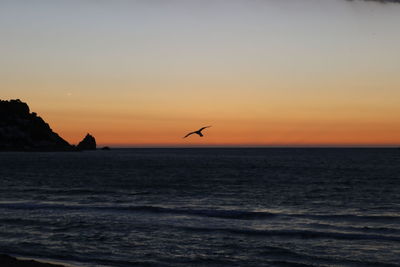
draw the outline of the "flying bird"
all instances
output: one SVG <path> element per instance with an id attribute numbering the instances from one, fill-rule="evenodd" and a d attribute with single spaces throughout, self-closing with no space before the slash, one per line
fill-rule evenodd
<path id="1" fill-rule="evenodd" d="M 210 126 L 205 126 L 207 127 L 203 127 L 196 131 L 188 133 L 187 135 L 182 138 L 185 138 L 193 134 L 197 134 L 201 137 L 203 137 L 203 135 L 201 131 L 207 128 L 212 127 Z"/>

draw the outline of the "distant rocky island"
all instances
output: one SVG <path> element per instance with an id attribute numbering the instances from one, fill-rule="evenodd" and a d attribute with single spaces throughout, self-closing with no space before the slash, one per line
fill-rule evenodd
<path id="1" fill-rule="evenodd" d="M 94 137 L 89 134 L 76 146 L 70 144 L 51 129 L 48 123 L 47 123 L 34 112 L 30 112 L 29 106 L 18 99 L 7 101 L 0 100 L 0 151 L 71 151 L 96 150 L 96 141 Z"/>

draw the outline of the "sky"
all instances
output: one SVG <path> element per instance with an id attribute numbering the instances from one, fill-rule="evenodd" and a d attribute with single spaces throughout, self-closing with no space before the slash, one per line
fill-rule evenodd
<path id="1" fill-rule="evenodd" d="M 216 145 L 237 146 L 387 146 L 400 144 L 400 33 L 400 1 L 346 0 L 113 0 L 0 0 L 0 99 L 20 99 L 29 104 L 30 108 L 50 124 L 52 129 L 73 145 L 79 142 L 88 132 L 94 135 L 99 145 L 126 146 L 212 146 Z M 204 131 L 205 137 L 182 138 L 186 133 L 207 125 L 213 125 Z"/>

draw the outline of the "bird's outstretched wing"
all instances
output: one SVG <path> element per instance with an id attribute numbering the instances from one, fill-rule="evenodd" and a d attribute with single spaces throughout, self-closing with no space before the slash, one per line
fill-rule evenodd
<path id="1" fill-rule="evenodd" d="M 212 127 L 210 126 L 205 126 L 207 127 L 202 127 L 202 128 L 198 130 L 200 132 L 205 129 L 208 128 Z"/>
<path id="2" fill-rule="evenodd" d="M 182 137 L 185 138 L 195 133 L 196 132 L 192 132 L 188 133 L 186 136 Z"/>

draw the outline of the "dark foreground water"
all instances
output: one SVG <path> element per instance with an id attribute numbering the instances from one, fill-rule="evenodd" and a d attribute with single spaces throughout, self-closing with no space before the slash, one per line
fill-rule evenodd
<path id="1" fill-rule="evenodd" d="M 400 177 L 400 150 L 396 149 L 127 149 L 122 150 L 70 153 L 0 153 L 0 253 L 77 262 L 84 266 L 133 266 L 137 265 L 162 266 L 400 266 Z"/>

